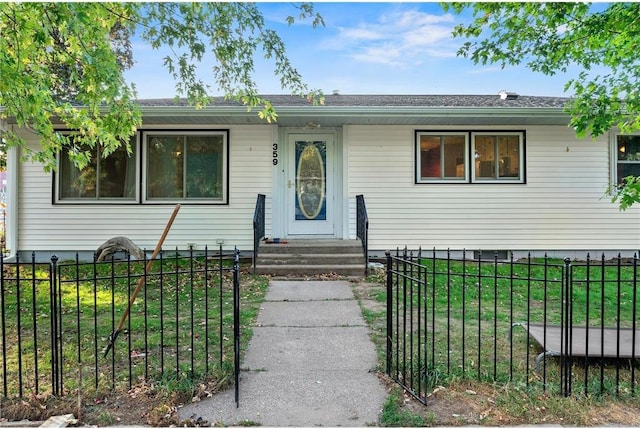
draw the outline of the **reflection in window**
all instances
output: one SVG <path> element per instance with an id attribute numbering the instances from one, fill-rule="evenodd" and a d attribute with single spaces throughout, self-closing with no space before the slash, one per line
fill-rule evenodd
<path id="1" fill-rule="evenodd" d="M 135 141 L 131 141 L 132 152 L 130 156 L 127 152 L 126 147 L 122 146 L 107 156 L 102 158 L 101 147 L 96 145 L 92 158 L 88 165 L 81 170 L 76 167 L 68 157 L 68 148 L 60 153 L 59 166 L 58 199 L 63 200 L 77 199 L 82 200 L 118 199 L 135 200 L 136 187 L 136 148 Z"/>
<path id="2" fill-rule="evenodd" d="M 437 179 L 463 180 L 465 177 L 465 155 L 466 137 L 463 135 L 438 135 L 422 134 L 420 138 L 420 179 L 424 180 Z"/>
<path id="3" fill-rule="evenodd" d="M 624 179 L 629 176 L 640 176 L 640 135 L 618 135 L 616 139 L 616 183 L 619 184 L 623 183 Z"/>
<path id="4" fill-rule="evenodd" d="M 520 140 L 518 135 L 476 135 L 474 141 L 475 177 L 478 179 L 490 179 L 519 178 Z"/>
<path id="5" fill-rule="evenodd" d="M 207 134 L 198 134 L 189 135 L 181 134 L 153 134 L 147 136 L 146 191 L 146 199 L 194 199 L 223 200 L 225 193 L 226 171 L 225 173 L 226 142 L 225 135 L 221 133 Z"/>
<path id="6" fill-rule="evenodd" d="M 524 183 L 523 163 L 524 149 L 524 134 L 520 132 L 437 132 L 418 131 L 416 135 L 416 183 L 425 183 L 496 182 Z"/>

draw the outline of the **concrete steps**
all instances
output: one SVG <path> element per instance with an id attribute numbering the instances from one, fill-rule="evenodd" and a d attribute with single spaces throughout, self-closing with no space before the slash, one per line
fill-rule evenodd
<path id="1" fill-rule="evenodd" d="M 365 270 L 365 259 L 363 254 L 361 242 L 357 240 L 317 239 L 311 240 L 287 240 L 276 243 L 261 242 L 256 263 L 256 273 L 263 274 L 301 278 L 322 275 L 336 275 L 350 277 L 363 277 Z"/>

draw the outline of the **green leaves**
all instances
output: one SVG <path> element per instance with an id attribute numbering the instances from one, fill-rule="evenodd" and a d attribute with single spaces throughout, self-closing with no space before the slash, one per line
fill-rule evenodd
<path id="1" fill-rule="evenodd" d="M 171 55 L 164 58 L 164 65 L 175 80 L 177 96 L 185 96 L 191 105 L 201 108 L 209 104 L 212 87 L 251 109 L 259 106 L 258 115 L 269 123 L 278 119 L 276 113 L 269 101 L 259 96 L 254 78 L 255 70 L 254 58 L 259 51 L 274 62 L 274 74 L 280 77 L 282 89 L 305 98 L 314 103 L 322 103 L 324 99 L 320 91 L 309 89 L 289 60 L 284 44 L 276 32 L 266 27 L 262 14 L 254 3 L 56 3 L 0 3 L 0 99 L 0 105 L 4 107 L 3 117 L 14 117 L 18 126 L 30 129 L 40 140 L 40 148 L 32 152 L 14 132 L 7 131 L 3 136 L 8 146 L 22 146 L 27 158 L 43 163 L 46 171 L 56 168 L 56 154 L 64 147 L 73 148 L 68 152 L 77 167 L 82 168 L 90 161 L 93 146 L 101 145 L 105 156 L 127 141 L 142 123 L 141 111 L 135 102 L 135 87 L 126 82 L 122 73 L 134 63 L 130 37 L 136 29 L 141 31 L 141 37 L 156 49 L 165 46 L 170 48 Z M 311 20 L 314 27 L 325 24 L 310 2 L 295 6 L 299 19 Z M 56 127 L 72 130 L 76 136 L 72 139 L 62 134 Z M 201 66 L 208 67 L 209 73 L 202 73 Z M 294 22 L 297 18 L 289 17 L 288 22 Z"/>
<path id="2" fill-rule="evenodd" d="M 619 204 L 620 210 L 625 210 L 635 204 L 640 204 L 640 177 L 629 176 L 624 179 L 623 184 L 609 190 L 608 193 L 611 196 L 612 202 Z"/>
<path id="3" fill-rule="evenodd" d="M 255 69 L 255 55 L 261 50 L 265 58 L 274 60 L 274 75 L 280 77 L 282 89 L 317 102 L 323 102 L 321 91 L 309 89 L 298 72 L 288 59 L 284 43 L 276 32 L 266 27 L 263 16 L 254 3 L 226 3 L 151 3 L 145 5 L 146 14 L 140 18 L 144 28 L 142 37 L 154 47 L 167 46 L 171 48 L 173 55 L 164 58 L 164 63 L 176 82 L 176 92 L 198 108 L 205 107 L 210 101 L 208 94 L 212 89 L 208 82 L 214 81 L 227 99 L 238 101 L 249 108 L 260 107 L 259 116 L 270 123 L 278 119 L 271 103 L 258 95 L 258 88 L 254 79 Z M 299 5 L 300 19 L 313 18 L 313 26 L 323 23 L 320 16 L 315 14 L 312 4 Z M 199 72 L 198 62 L 205 58 L 216 60 L 211 69 L 213 78 L 209 81 L 205 80 Z M 292 17 L 287 17 L 290 23 L 296 20 Z"/>
<path id="4" fill-rule="evenodd" d="M 90 149 L 98 142 L 108 149 L 121 145 L 142 121 L 139 110 L 133 102 L 135 92 L 125 82 L 121 71 L 131 62 L 125 61 L 128 32 L 133 24 L 129 20 L 132 10 L 127 4 L 91 3 L 2 3 L 0 7 L 0 32 L 4 35 L 0 42 L 0 73 L 3 77 L 0 84 L 0 105 L 5 106 L 4 117 L 14 117 L 18 125 L 32 130 L 40 139 L 41 149 L 35 152 L 25 147 L 26 158 L 42 162 L 46 171 L 56 167 L 56 153 L 64 146 L 71 146 L 70 140 L 54 129 L 54 122 L 77 132 L 78 136 L 74 141 L 73 160 L 82 169 L 90 158 Z M 10 133 L 6 139 L 9 146 L 22 145 L 22 141 Z M 112 36 L 118 34 L 121 39 L 114 45 Z M 117 109 L 106 107 L 116 105 Z"/>
<path id="5" fill-rule="evenodd" d="M 624 134 L 640 130 L 640 58 L 637 53 L 640 42 L 640 3 L 613 3 L 594 7 L 586 3 L 542 3 L 538 2 L 516 3 L 478 3 L 445 4 L 444 8 L 458 14 L 467 9 L 471 9 L 473 18 L 472 23 L 456 26 L 454 36 L 468 39 L 457 54 L 469 57 L 477 64 L 525 65 L 534 71 L 549 75 L 567 71 L 572 66 L 582 70 L 578 77 L 567 82 L 564 89 L 574 97 L 566 108 L 571 117 L 570 125 L 580 137 L 590 135 L 595 138 L 617 128 Z M 613 200 L 620 202 L 622 210 L 630 202 L 637 201 L 638 177 L 633 181 L 628 181 Z"/>

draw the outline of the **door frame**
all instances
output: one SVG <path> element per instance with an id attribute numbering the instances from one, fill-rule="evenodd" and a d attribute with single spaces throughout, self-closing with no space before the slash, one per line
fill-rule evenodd
<path id="1" fill-rule="evenodd" d="M 273 237 L 284 238 L 308 239 L 317 238 L 343 238 L 343 216 L 344 212 L 343 201 L 344 190 L 343 183 L 343 153 L 342 132 L 341 128 L 321 128 L 311 129 L 303 127 L 290 128 L 286 127 L 278 127 L 277 138 L 274 138 L 274 159 L 278 159 L 273 166 L 272 213 L 272 231 Z M 332 218 L 334 234 L 328 235 L 292 235 L 289 231 L 289 217 L 293 213 L 292 202 L 288 197 L 288 183 L 295 173 L 290 170 L 295 163 L 289 157 L 294 155 L 294 151 L 290 146 L 289 137 L 294 134 L 315 135 L 331 135 L 334 142 L 333 170 L 334 174 L 332 183 L 333 201 L 326 204 L 333 203 Z"/>

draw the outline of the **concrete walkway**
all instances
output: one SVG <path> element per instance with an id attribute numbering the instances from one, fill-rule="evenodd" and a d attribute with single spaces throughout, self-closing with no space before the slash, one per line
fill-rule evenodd
<path id="1" fill-rule="evenodd" d="M 257 319 L 256 326 L 243 363 L 240 381 L 240 406 L 236 408 L 233 388 L 207 399 L 181 408 L 179 412 L 181 419 L 200 417 L 214 425 L 238 426 L 244 422 L 268 426 L 292 426 L 299 427 L 322 426 L 364 426 L 377 425 L 379 414 L 387 395 L 386 390 L 374 372 L 377 362 L 376 352 L 349 283 L 345 281 L 272 281 Z"/>

